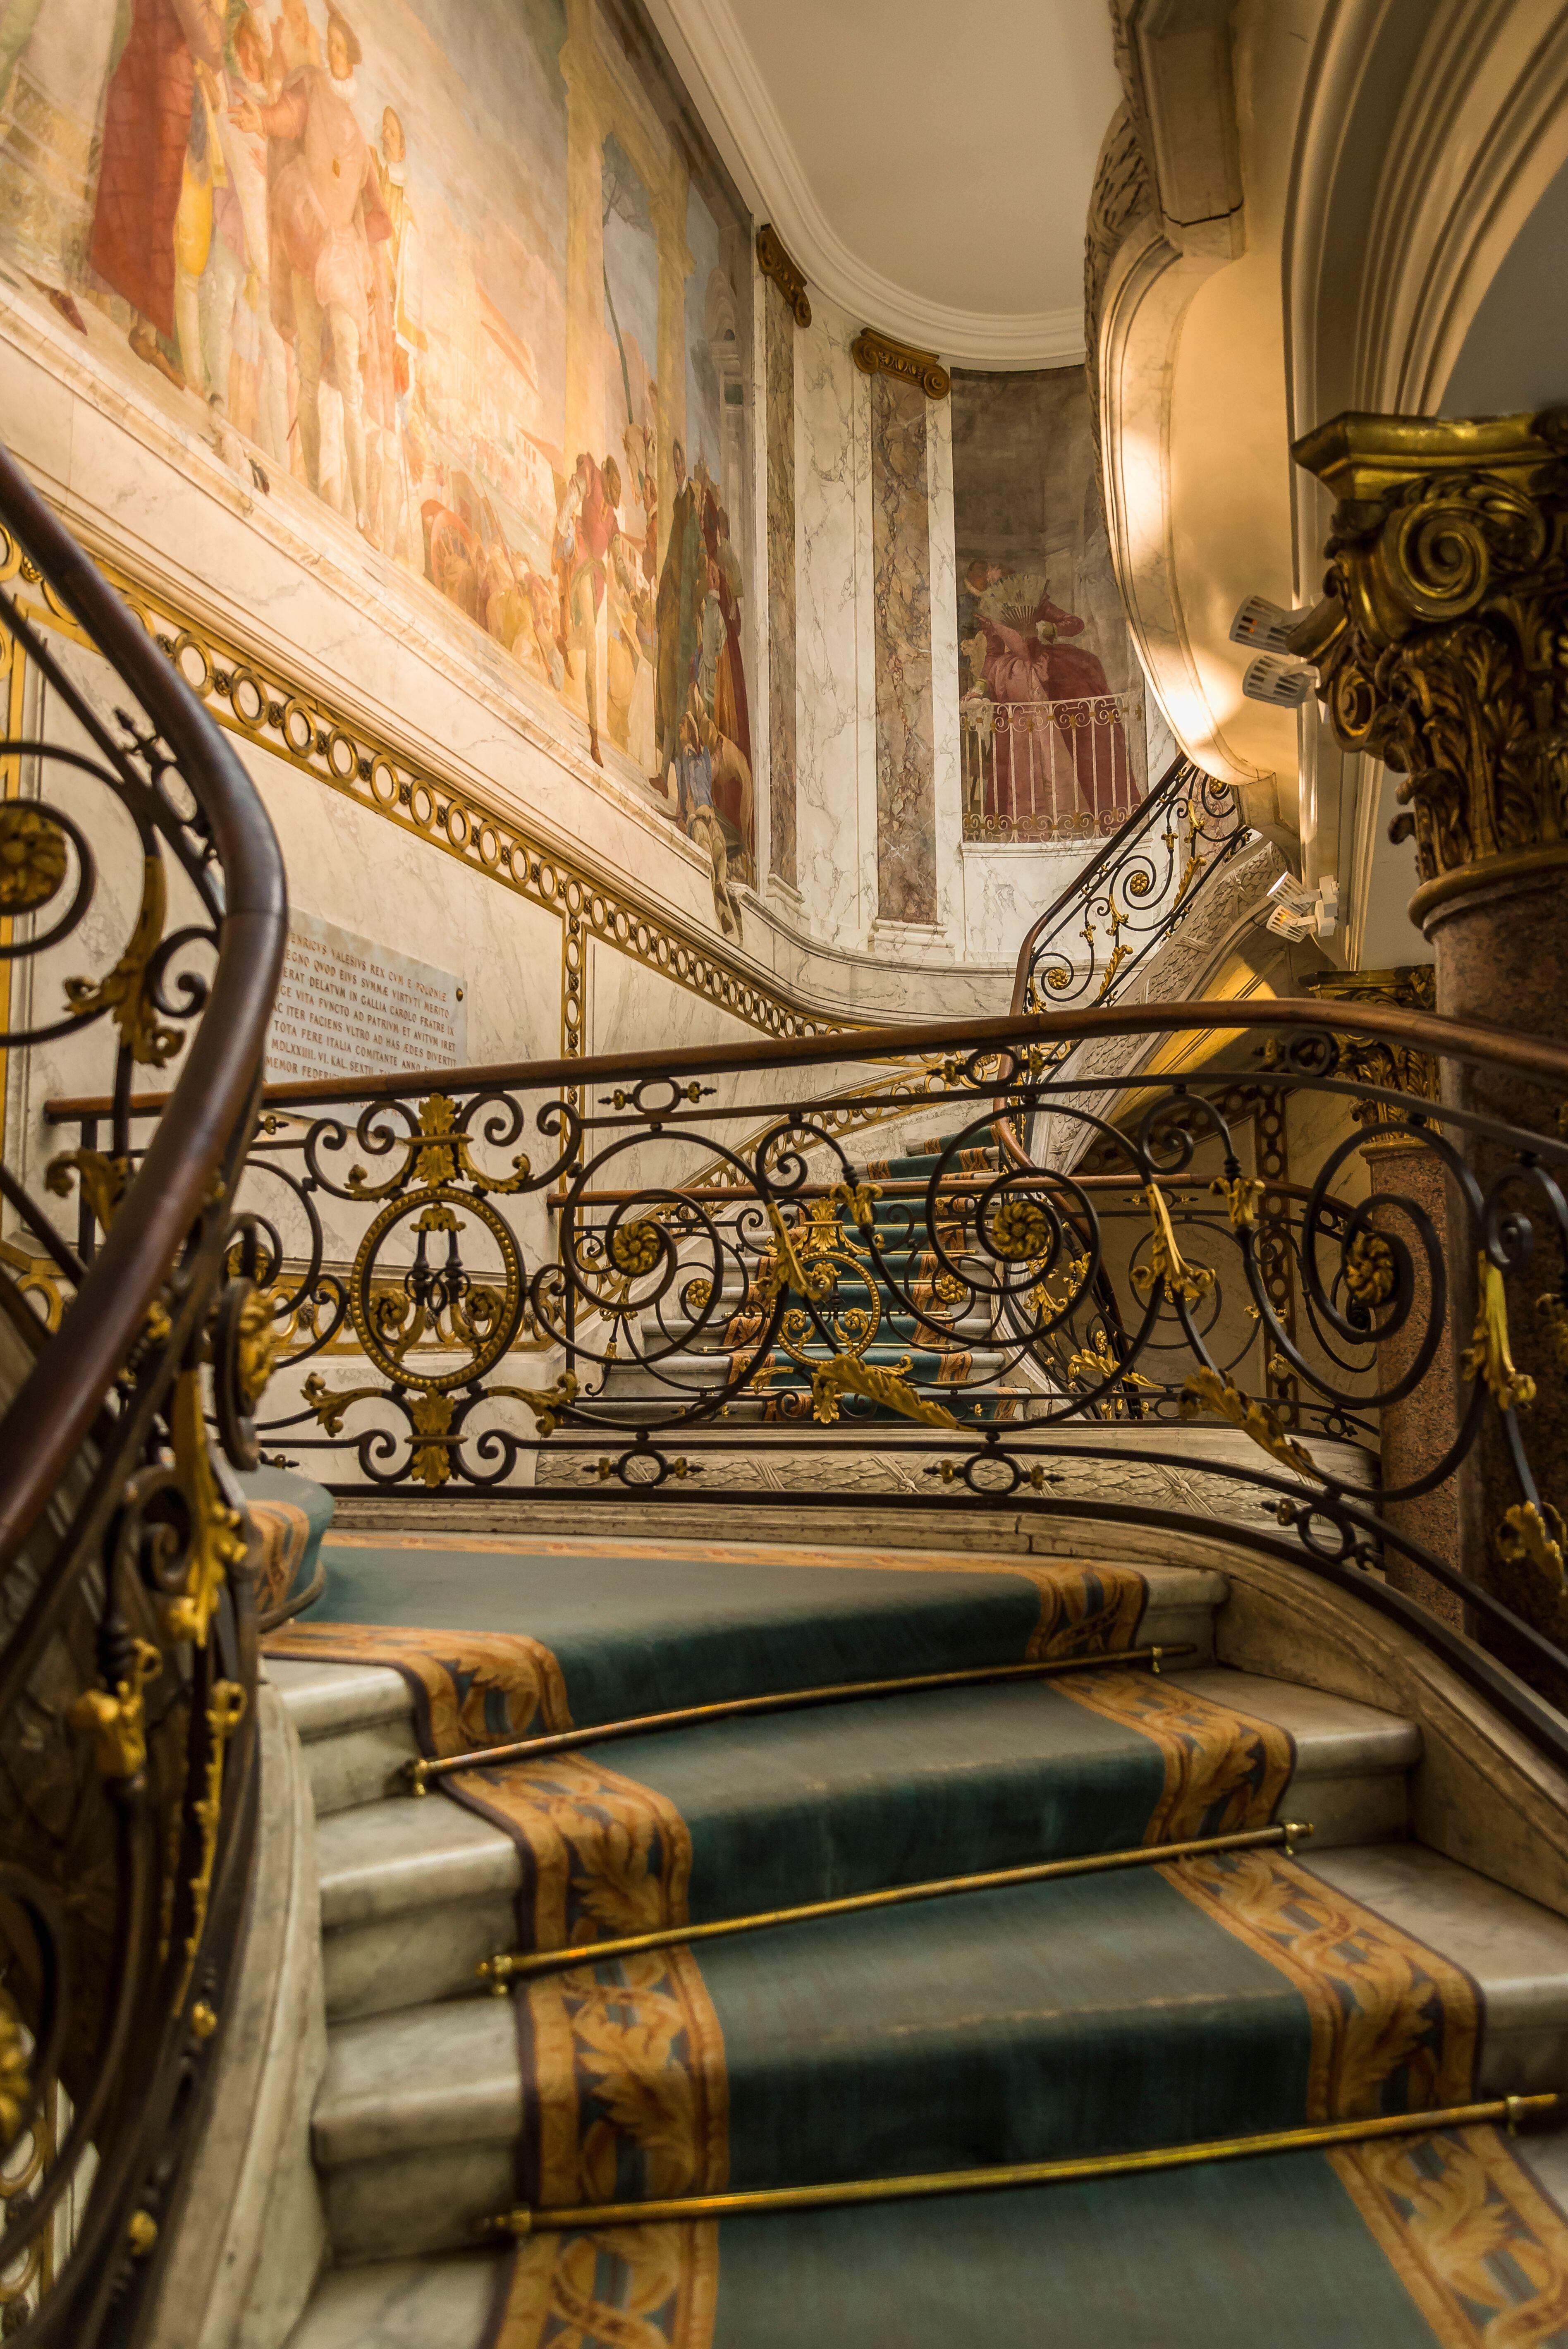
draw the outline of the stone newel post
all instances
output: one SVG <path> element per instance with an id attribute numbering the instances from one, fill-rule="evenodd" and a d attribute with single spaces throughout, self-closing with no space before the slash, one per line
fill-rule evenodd
<path id="1" fill-rule="evenodd" d="M 1454 421 L 1345 413 L 1298 441 L 1293 454 L 1336 494 L 1325 601 L 1298 626 L 1293 649 L 1316 664 L 1331 724 L 1344 748 L 1379 759 L 1402 775 L 1394 837 L 1415 837 L 1420 881 L 1408 910 L 1432 945 L 1439 1014 L 1561 1038 L 1568 1015 L 1568 409 L 1532 416 Z M 1459 1501 L 1463 1566 L 1558 1641 L 1568 1644 L 1568 1603 L 1545 1578 L 1502 1559 L 1496 1537 L 1516 1497 L 1501 1412 L 1488 1407 L 1481 1441 L 1460 1472 Z M 1544 1501 L 1568 1504 L 1568 1382 L 1537 1301 L 1555 1276 L 1555 1243 L 1521 1190 L 1542 1244 L 1535 1261 L 1505 1285 L 1513 1361 L 1537 1387 L 1522 1429 Z M 1562 1103 L 1540 1083 L 1449 1063 L 1443 1074 L 1446 1102 L 1554 1134 Z M 1476 1265 L 1456 1263 L 1456 1342 L 1465 1345 L 1475 1309 Z M 1484 1143 L 1458 1143 L 1483 1186 L 1493 1170 Z M 1461 1371 L 1460 1409 L 1470 1392 Z"/>

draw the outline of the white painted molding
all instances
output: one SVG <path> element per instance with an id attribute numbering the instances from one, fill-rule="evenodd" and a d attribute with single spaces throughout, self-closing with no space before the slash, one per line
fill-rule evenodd
<path id="1" fill-rule="evenodd" d="M 970 312 L 927 299 L 875 270 L 851 251 L 827 218 L 811 187 L 727 0 L 648 0 L 649 13 L 686 86 L 759 223 L 769 220 L 814 289 L 864 323 L 937 352 L 949 363 L 1000 370 L 1072 365 L 1085 357 L 1081 307 L 1016 314 Z"/>

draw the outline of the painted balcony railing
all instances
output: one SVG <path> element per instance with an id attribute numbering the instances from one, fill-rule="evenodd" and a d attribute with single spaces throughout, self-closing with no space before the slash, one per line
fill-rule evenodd
<path id="1" fill-rule="evenodd" d="M 283 862 L 264 809 L 233 751 L 149 636 L 0 450 L 0 650 L 10 717 L 0 749 L 0 1039 L 11 1063 L 89 1064 L 95 1044 L 110 1087 L 97 1143 L 40 1164 L 15 1086 L 0 1178 L 7 1227 L 0 1255 L 0 2334 L 53 2349 L 99 2349 L 141 2338 L 226 2028 L 231 1961 L 249 1884 L 256 1809 L 254 1630 L 250 1532 L 227 1466 L 255 1464 L 248 1417 L 264 1383 L 272 1339 L 271 1305 L 231 1268 L 234 1194 L 254 1124 L 260 1061 L 287 931 Z M 165 1067 L 180 1072 L 153 1131 L 132 1146 L 133 1084 Z M 90 1262 L 61 1237 L 49 1200 L 76 1187 L 89 1206 Z"/>
<path id="2" fill-rule="evenodd" d="M 969 696 L 960 704 L 965 838 L 978 842 L 1047 843 L 1098 839 L 1116 831 L 1141 796 L 1137 763 L 1141 757 L 1141 701 L 1137 693 L 1049 701 L 997 702 L 980 696 Z"/>

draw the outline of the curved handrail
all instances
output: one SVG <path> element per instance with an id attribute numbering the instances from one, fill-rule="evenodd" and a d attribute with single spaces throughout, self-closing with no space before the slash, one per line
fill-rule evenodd
<path id="1" fill-rule="evenodd" d="M 226 737 L 1 446 L 0 521 L 27 548 L 54 589 L 141 702 L 197 799 L 224 876 L 224 909 L 206 1010 L 173 1092 L 160 1097 L 160 1128 L 63 1321 L 0 1423 L 0 1573 L 14 1559 L 109 1392 L 211 1184 L 221 1158 L 254 1089 L 286 940 L 287 898 L 283 856 L 259 795 Z"/>
<path id="2" fill-rule="evenodd" d="M 1399 1007 L 1335 1001 L 1331 1010 L 1316 999 L 1282 997 L 1261 1001 L 1197 999 L 872 1029 L 748 1044 L 676 1047 L 652 1057 L 645 1050 L 340 1078 L 298 1080 L 267 1085 L 261 1095 L 263 1108 L 284 1109 L 386 1100 L 422 1093 L 581 1086 L 624 1077 L 731 1073 L 946 1051 L 962 1056 L 1004 1048 L 1105 1037 L 1253 1029 L 1362 1034 L 1414 1050 L 1568 1084 L 1568 1047 L 1489 1023 L 1460 1021 Z M 57 1096 L 46 1102 L 46 1115 L 55 1123 L 107 1113 L 107 1096 Z M 147 1093 L 129 1104 L 132 1117 L 161 1112 L 171 1095 Z"/>

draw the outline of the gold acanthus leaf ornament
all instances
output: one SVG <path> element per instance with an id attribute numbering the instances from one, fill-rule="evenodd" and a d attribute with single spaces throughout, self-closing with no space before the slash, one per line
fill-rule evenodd
<path id="1" fill-rule="evenodd" d="M 1256 1229 L 1265 1186 L 1258 1178 L 1239 1175 L 1233 1178 L 1215 1178 L 1209 1186 L 1212 1193 L 1222 1196 L 1225 1199 L 1233 1228 L 1236 1230 Z"/>
<path id="2" fill-rule="evenodd" d="M 183 2005 L 205 1930 L 222 1808 L 222 1789 L 227 1745 L 240 1725 L 247 1710 L 247 1693 L 242 1684 L 222 1678 L 213 1683 L 205 1716 L 210 1736 L 204 1795 L 193 1806 L 201 1838 L 198 1872 L 189 1880 L 192 1899 L 191 1930 L 185 1942 L 185 1963 L 172 2010 L 178 2015 Z"/>
<path id="3" fill-rule="evenodd" d="M 1560 1296 L 1548 1292 L 1538 1299 L 1538 1310 L 1546 1323 L 1548 1339 L 1560 1366 L 1568 1370 L 1568 1306 Z"/>
<path id="4" fill-rule="evenodd" d="M 1468 1379 L 1483 1381 L 1501 1410 L 1527 1408 L 1536 1398 L 1534 1379 L 1516 1370 L 1511 1361 L 1504 1281 L 1502 1273 L 1483 1249 L 1478 1256 L 1478 1309 L 1471 1341 L 1461 1356 L 1461 1371 Z"/>
<path id="5" fill-rule="evenodd" d="M 167 881 L 161 859 L 154 854 L 144 859 L 142 895 L 135 926 L 119 962 L 101 982 L 75 977 L 66 981 L 65 991 L 73 1014 L 82 1020 L 110 1011 L 133 1060 L 141 1065 L 162 1066 L 179 1050 L 182 1039 L 179 1030 L 160 1025 L 153 996 L 149 967 L 162 940 L 167 911 Z"/>
<path id="6" fill-rule="evenodd" d="M 1498 1552 L 1506 1564 L 1530 1563 L 1558 1590 L 1565 1586 L 1563 1553 L 1564 1529 L 1563 1516 L 1553 1505 L 1525 1502 L 1508 1508 L 1497 1537 Z"/>
<path id="7" fill-rule="evenodd" d="M 52 1160 L 45 1171 L 45 1186 L 57 1196 L 68 1197 L 74 1171 L 82 1196 L 106 1236 L 130 1181 L 130 1166 L 129 1159 L 84 1149 L 63 1154 Z"/>
<path id="8" fill-rule="evenodd" d="M 831 1265 L 819 1260 L 809 1266 L 803 1264 L 794 1238 L 775 1203 L 769 1199 L 763 1203 L 773 1235 L 773 1244 L 754 1278 L 753 1288 L 758 1302 L 770 1307 L 783 1289 L 789 1287 L 813 1302 L 820 1302 L 836 1286 L 837 1276 Z"/>
<path id="9" fill-rule="evenodd" d="M 211 1619 L 229 1574 L 244 1562 L 246 1544 L 240 1514 L 223 1501 L 208 1444 L 199 1371 L 187 1369 L 178 1378 L 170 1416 L 176 1475 L 189 1516 L 190 1553 L 183 1592 L 162 1602 L 163 1635 L 171 1645 L 188 1640 L 199 1647 L 205 1645 Z"/>
<path id="10" fill-rule="evenodd" d="M 548 1439 L 560 1423 L 561 1414 L 575 1401 L 579 1383 L 575 1373 L 562 1372 L 548 1389 L 531 1389 L 519 1386 L 494 1386 L 486 1390 L 490 1398 L 509 1397 L 523 1403 L 534 1415 L 537 1435 Z"/>
<path id="11" fill-rule="evenodd" d="M 67 1725 L 77 1733 L 92 1735 L 95 1761 L 101 1778 L 122 1781 L 135 1776 L 146 1762 L 144 1690 L 160 1670 L 161 1659 L 158 1647 L 139 1638 L 133 1639 L 130 1673 L 109 1689 L 102 1685 L 82 1692 L 67 1713 Z"/>
<path id="12" fill-rule="evenodd" d="M 20 2018 L 8 1995 L 0 1991 L 0 2150 L 6 2150 L 15 2142 L 32 2112 L 34 2100 L 28 2046 Z"/>
<path id="13" fill-rule="evenodd" d="M 252 1416 L 273 1373 L 282 1341 L 282 1329 L 274 1315 L 273 1301 L 267 1292 L 256 1287 L 244 1298 L 238 1318 L 235 1361 L 240 1400 L 246 1416 Z"/>
<path id="14" fill-rule="evenodd" d="M 39 809 L 24 802 L 9 801 L 0 803 L 0 911 L 12 916 L 36 911 L 50 901 L 64 881 L 67 863 L 67 842 L 63 830 Z"/>
<path id="15" fill-rule="evenodd" d="M 869 1365 L 855 1356 L 840 1353 L 813 1372 L 811 1383 L 813 1415 L 821 1424 L 831 1424 L 839 1421 L 841 1395 L 847 1391 L 923 1424 L 956 1430 L 960 1423 L 945 1407 L 920 1397 L 901 1373 L 911 1366 L 907 1355 L 897 1370 Z"/>
<path id="16" fill-rule="evenodd" d="M 1161 1186 L 1155 1181 L 1144 1186 L 1151 1221 L 1151 1242 L 1149 1263 L 1132 1268 L 1130 1277 L 1133 1288 L 1147 1304 L 1158 1284 L 1162 1285 L 1167 1302 L 1195 1305 L 1214 1287 L 1215 1274 L 1212 1268 L 1190 1266 L 1182 1257 Z"/>
<path id="17" fill-rule="evenodd" d="M 1247 1396 L 1217 1371 L 1204 1365 L 1186 1379 L 1180 1408 L 1181 1419 L 1188 1420 L 1207 1408 L 1228 1420 L 1274 1459 L 1297 1474 L 1321 1483 L 1327 1482 L 1305 1448 L 1284 1433 L 1275 1408 L 1257 1399 Z"/>

